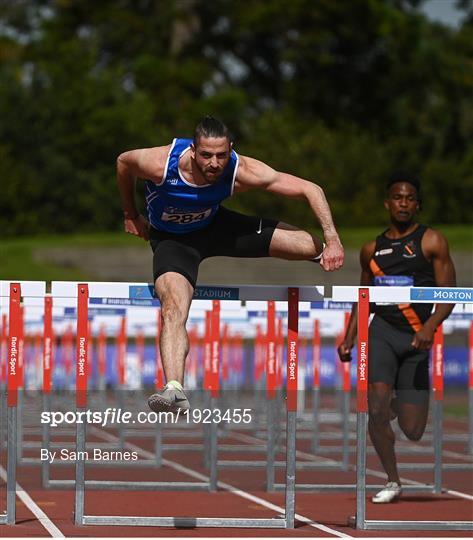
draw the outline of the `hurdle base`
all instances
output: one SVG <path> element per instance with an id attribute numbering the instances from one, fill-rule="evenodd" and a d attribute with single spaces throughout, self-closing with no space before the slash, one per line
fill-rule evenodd
<path id="1" fill-rule="evenodd" d="M 398 463 L 397 465 L 398 469 L 405 470 L 435 470 L 435 463 Z M 442 463 L 441 466 L 442 470 L 473 470 L 473 463 L 464 462 L 466 463 Z"/>
<path id="2" fill-rule="evenodd" d="M 287 528 L 286 519 L 282 518 L 221 518 L 166 517 L 125 516 L 100 516 L 84 515 L 79 525 L 131 526 L 173 527 L 187 529 L 203 527 L 232 528 Z"/>
<path id="3" fill-rule="evenodd" d="M 220 468 L 249 468 L 247 469 L 263 468 L 267 468 L 267 461 L 261 461 L 255 460 L 251 461 L 247 460 L 240 461 L 222 460 L 218 460 L 217 465 Z M 314 471 L 326 469 L 341 469 L 340 465 L 321 461 L 323 462 L 298 462 L 296 466 L 296 470 L 312 470 Z M 286 467 L 286 462 L 282 461 L 275 461 L 273 467 L 282 469 Z"/>
<path id="4" fill-rule="evenodd" d="M 356 488 L 356 484 L 295 484 L 295 491 L 308 492 L 325 492 L 330 491 L 351 492 Z M 411 485 L 403 486 L 403 491 L 407 492 L 422 493 L 429 492 L 427 493 L 433 492 L 435 488 L 434 485 L 427 484 L 425 485 Z M 386 485 L 366 485 L 366 491 L 377 491 L 383 489 Z M 285 491 L 285 484 L 277 483 L 272 487 L 276 491 Z"/>
<path id="5" fill-rule="evenodd" d="M 115 468 L 121 467 L 126 468 L 131 468 L 135 467 L 137 468 L 144 467 L 148 468 L 151 467 L 158 468 L 155 459 L 144 459 L 133 462 L 124 460 L 108 461 L 103 461 L 88 459 L 89 460 L 84 460 L 88 467 Z M 45 461 L 43 461 L 39 458 L 22 458 L 21 465 L 33 465 L 38 464 L 45 465 Z M 69 461 L 54 461 L 56 462 L 48 464 L 52 467 L 73 467 L 75 462 Z"/>
<path id="6" fill-rule="evenodd" d="M 158 489 L 161 491 L 210 491 L 211 487 L 209 482 L 139 482 L 139 483 L 128 481 L 102 481 L 86 480 L 84 483 L 86 488 L 94 490 L 108 490 L 112 491 L 116 490 L 145 491 L 150 491 Z M 54 479 L 48 481 L 44 487 L 62 489 L 70 488 L 75 486 L 75 480 L 63 479 Z"/>
<path id="7" fill-rule="evenodd" d="M 411 530 L 415 531 L 434 530 L 448 531 L 455 530 L 464 531 L 469 531 L 473 530 L 473 521 L 400 521 L 378 520 L 365 520 L 365 521 L 360 528 L 364 530 Z"/>

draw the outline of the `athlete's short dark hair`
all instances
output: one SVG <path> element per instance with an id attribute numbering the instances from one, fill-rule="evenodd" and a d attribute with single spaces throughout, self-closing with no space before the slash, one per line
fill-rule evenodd
<path id="1" fill-rule="evenodd" d="M 415 187 L 418 193 L 420 193 L 420 182 L 418 178 L 410 172 L 402 170 L 396 170 L 389 175 L 388 180 L 386 184 L 386 190 L 389 190 L 392 185 L 397 183 L 401 183 L 403 182 L 408 183 Z"/>
<path id="2" fill-rule="evenodd" d="M 403 182 L 411 184 L 416 189 L 418 198 L 420 199 L 420 193 L 421 187 L 420 182 L 417 176 L 408 171 L 401 170 L 397 170 L 391 173 L 386 184 L 386 189 L 388 192 L 392 185 Z"/>
<path id="3" fill-rule="evenodd" d="M 208 138 L 227 138 L 230 143 L 232 138 L 228 128 L 224 123 L 217 119 L 209 115 L 207 115 L 199 122 L 195 129 L 193 141 L 194 141 L 194 145 L 197 145 L 201 137 Z"/>

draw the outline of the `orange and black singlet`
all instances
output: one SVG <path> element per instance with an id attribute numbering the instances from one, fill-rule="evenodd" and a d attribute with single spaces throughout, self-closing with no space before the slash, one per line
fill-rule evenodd
<path id="1" fill-rule="evenodd" d="M 379 286 L 405 286 L 428 287 L 436 286 L 432 263 L 425 258 L 421 248 L 422 238 L 428 227 L 420 224 L 413 232 L 399 239 L 391 239 L 386 236 L 386 230 L 376 238 L 375 252 L 370 260 L 369 266 L 374 277 L 373 284 Z M 399 329 L 413 333 L 421 329 L 423 324 L 430 316 L 433 304 L 402 304 L 396 305 L 374 304 L 374 313 Z"/>

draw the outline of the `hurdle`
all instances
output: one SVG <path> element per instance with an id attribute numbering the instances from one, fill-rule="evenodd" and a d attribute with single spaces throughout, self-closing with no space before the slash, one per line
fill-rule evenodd
<path id="1" fill-rule="evenodd" d="M 423 303 L 473 303 L 473 289 L 399 287 L 357 287 L 333 286 L 333 296 L 334 300 L 358 302 L 358 336 L 357 391 L 357 454 L 356 515 L 349 518 L 349 524 L 363 530 L 473 530 L 473 521 L 448 521 L 444 520 L 432 521 L 382 520 L 366 520 L 366 455 L 367 433 L 368 403 L 368 380 L 369 358 L 368 340 L 369 302 L 408 303 L 418 302 Z M 441 440 L 436 445 L 436 450 L 441 444 Z M 436 476 L 436 485 L 440 479 Z M 434 425 L 438 427 L 438 422 Z"/>
<path id="2" fill-rule="evenodd" d="M 139 483 L 131 481 L 107 480 L 84 480 L 84 487 L 96 490 L 158 490 L 165 491 L 179 489 L 184 491 L 207 490 L 211 489 L 209 482 L 143 482 Z M 86 354 L 88 360 L 89 348 L 89 310 L 88 305 L 89 297 L 88 293 L 86 301 L 78 302 L 77 298 L 81 298 L 76 291 L 73 295 L 63 294 L 64 287 L 71 283 L 57 282 L 53 281 L 51 285 L 51 299 L 58 305 L 70 306 L 72 300 L 76 302 L 74 312 L 77 317 L 78 332 L 77 337 L 77 347 L 79 347 L 80 339 L 79 334 L 86 338 L 82 347 L 77 350 L 77 357 Z M 123 403 L 126 341 L 125 328 L 126 322 L 120 310 L 119 329 L 118 333 L 117 346 L 119 381 L 117 396 L 122 408 Z M 114 461 L 86 460 L 83 465 L 93 466 L 134 468 L 135 467 L 160 467 L 160 456 L 157 452 L 155 459 L 141 459 L 136 462 L 119 460 Z M 61 488 L 77 486 L 75 479 L 49 479 L 50 466 L 45 468 L 45 487 L 52 487 Z M 117 447 L 121 450 L 126 446 L 124 429 L 119 429 L 119 435 Z M 78 438 L 77 431 L 83 429 L 80 435 L 85 440 L 86 423 L 77 425 L 76 434 L 76 439 Z M 82 380 L 79 376 L 79 370 L 76 364 L 76 405 L 79 391 L 78 382 Z M 109 301 L 110 297 L 102 297 L 100 295 L 89 299 L 100 304 L 104 299 Z M 109 443 L 92 443 L 93 447 L 109 447 L 114 445 Z M 86 386 L 88 391 L 89 368 L 86 374 Z M 55 465 L 71 465 L 67 462 L 59 462 Z M 152 308 L 157 307 L 155 298 L 152 302 Z M 82 392 L 86 404 L 88 396 Z M 81 451 L 85 451 L 89 444 L 85 442 L 85 446 Z M 159 443 L 159 437 L 156 437 L 156 447 Z M 94 308 L 95 313 L 102 308 Z M 84 353 L 84 347 L 87 349 Z"/>
<path id="3" fill-rule="evenodd" d="M 125 364 L 124 360 L 126 344 L 125 335 L 125 323 L 126 310 L 123 306 L 118 310 L 115 302 L 110 302 L 112 309 L 101 305 L 108 298 L 92 298 L 90 302 L 101 307 L 94 307 L 88 311 L 90 316 L 91 312 L 96 316 L 110 313 L 114 316 L 119 315 L 118 323 L 117 349 L 119 380 L 120 385 L 124 386 L 124 378 Z M 161 490 L 178 488 L 184 490 L 209 489 L 209 484 L 204 482 L 180 483 L 166 483 L 148 482 L 139 484 L 113 481 L 99 481 L 87 480 L 86 486 L 93 489 L 152 489 L 161 488 Z M 140 460 L 136 462 L 128 462 L 114 461 L 113 463 L 94 460 L 89 465 L 137 467 L 144 467 L 148 466 L 155 467 L 160 466 L 161 457 L 160 453 L 163 449 L 158 432 L 161 425 L 156 424 L 154 432 L 156 439 L 156 460 Z M 71 315 L 77 316 L 77 307 L 73 307 L 75 301 L 66 297 L 56 296 L 55 301 L 56 308 L 63 307 Z M 158 300 L 139 300 L 135 303 L 122 303 L 138 311 L 150 307 L 153 312 L 157 312 Z M 46 477 L 47 487 L 65 487 L 74 485 L 74 480 L 50 480 L 47 472 Z M 124 430 L 120 430 L 121 449 L 124 445 Z M 104 360 L 104 343 L 102 343 L 102 372 Z M 201 304 L 211 304 L 211 300 L 204 300 Z M 160 323 L 156 319 L 156 313 L 153 314 L 153 321 Z M 52 286 L 53 292 L 56 288 L 57 284 L 53 282 Z M 57 465 L 68 465 L 68 463 L 58 462 Z M 160 378 L 158 368 L 157 381 Z M 99 446 L 109 446 L 102 443 Z"/>
<path id="4" fill-rule="evenodd" d="M 472 319 L 471 305 L 457 304 L 452 313 L 443 326 L 447 334 L 455 329 L 468 332 L 470 329 L 470 352 L 473 348 L 471 329 L 473 324 Z M 466 441 L 467 447 L 470 441 L 473 445 L 473 393 L 471 389 L 473 382 L 473 364 L 470 362 L 469 377 L 469 416 L 470 426 L 468 433 L 462 434 L 447 434 L 442 437 L 442 441 Z M 413 453 L 417 456 L 421 454 L 432 454 L 432 448 L 428 446 L 414 445 L 410 444 L 400 430 L 396 430 L 400 436 L 399 441 L 400 446 L 396 450 L 397 454 Z M 414 470 L 435 468 L 436 465 L 427 463 L 409 463 L 403 462 L 398 464 L 399 470 Z M 340 447 L 328 446 L 321 448 L 318 440 L 329 438 L 329 434 L 322 434 L 314 442 L 312 450 L 322 454 L 331 453 Z M 471 470 L 473 463 L 442 463 L 442 468 L 446 470 Z M 337 309 L 351 310 L 351 303 L 324 301 L 323 309 Z M 422 438 L 423 443 L 429 442 L 435 443 L 434 438 L 429 423 Z M 432 407 L 435 416 L 437 412 L 436 400 Z M 317 373 L 314 368 L 314 386 L 316 386 Z M 313 412 L 314 423 L 318 422 L 317 413 Z M 432 347 L 432 355 L 436 355 L 437 347 Z M 313 355 L 315 361 L 317 354 L 315 344 Z M 350 447 L 350 452 L 355 452 L 357 447 Z M 368 453 L 374 453 L 374 449 L 369 448 Z M 432 365 L 439 362 L 433 358 Z M 314 399 L 316 397 L 314 388 Z M 314 411 L 319 410 L 317 406 Z M 457 322 L 461 319 L 462 323 Z"/>
<path id="5" fill-rule="evenodd" d="M 257 381 L 263 374 L 262 364 L 263 348 L 271 355 L 271 367 L 276 377 L 276 351 L 274 341 L 272 347 L 266 342 L 260 324 L 256 324 L 255 347 L 254 351 L 256 359 L 255 365 L 259 374 L 254 376 Z M 245 307 L 239 306 L 237 321 L 241 324 L 244 320 L 248 330 L 254 324 L 250 315 L 251 311 L 250 304 L 257 304 L 269 308 L 265 311 L 268 324 L 274 319 L 273 326 L 275 327 L 275 301 L 264 302 L 260 301 L 247 301 Z M 231 439 L 240 440 L 248 436 L 240 434 L 242 430 L 258 430 L 252 425 L 259 422 L 263 412 L 254 410 L 251 424 L 246 426 L 238 425 L 236 432 L 230 424 L 219 425 L 219 432 Z M 268 440 L 265 445 L 263 441 L 259 444 L 218 444 L 218 451 L 224 451 L 233 453 L 262 452 L 268 452 Z M 244 467 L 261 468 L 266 467 L 267 475 L 271 473 L 270 458 L 266 461 L 244 460 L 217 460 L 217 466 L 221 468 Z M 223 330 L 222 341 L 222 388 L 229 376 L 228 353 L 228 322 L 225 322 Z M 227 314 L 235 311 L 235 301 L 224 301 L 220 301 L 223 318 L 228 320 Z M 263 402 L 261 409 L 266 410 L 265 420 L 268 420 L 268 409 L 273 406 L 272 401 Z M 275 431 L 275 426 L 270 421 L 267 440 L 270 438 L 271 430 Z M 259 392 L 264 391 L 258 385 L 254 385 L 254 391 Z M 254 396 L 256 406 L 261 402 L 258 395 Z M 220 397 L 224 400 L 229 397 L 223 392 Z M 266 387 L 268 401 L 271 398 Z M 272 442 L 276 445 L 276 435 Z M 240 317 L 243 310 L 245 317 Z M 234 312 L 229 320 L 235 317 Z M 229 308 L 233 303 L 233 309 Z M 230 407 L 230 402 L 226 406 Z M 268 455 L 271 456 L 271 451 Z"/>
<path id="6" fill-rule="evenodd" d="M 54 348 L 53 315 L 53 298 L 47 293 L 44 298 L 43 361 L 42 365 L 43 385 L 43 411 L 50 411 L 52 407 L 53 374 L 54 356 L 53 352 Z M 37 458 L 23 459 L 21 463 L 33 464 L 41 462 L 41 470 L 42 486 L 45 488 L 62 488 L 74 485 L 74 480 L 56 479 L 51 479 L 51 465 L 49 460 L 41 460 Z M 51 436 L 51 427 L 49 423 L 45 422 L 42 427 L 42 431 L 41 448 L 49 452 L 52 447 Z M 69 465 L 66 463 L 60 462 L 54 465 Z M 62 443 L 61 447 L 69 446 L 69 443 Z"/>
<path id="7" fill-rule="evenodd" d="M 272 302 L 250 301 L 246 302 L 248 313 L 256 323 L 255 350 L 255 379 L 264 381 L 263 385 L 259 388 L 259 392 L 265 392 L 265 400 L 262 404 L 260 416 L 266 421 L 267 429 L 261 429 L 246 425 L 246 429 L 257 431 L 253 440 L 245 435 L 236 435 L 241 440 L 251 443 L 256 452 L 265 452 L 265 459 L 245 459 L 231 460 L 227 459 L 218 461 L 219 468 L 232 469 L 266 469 L 266 491 L 281 491 L 285 490 L 286 483 L 275 483 L 275 468 L 284 468 L 285 462 L 281 460 L 276 460 L 276 453 L 279 449 L 279 438 L 282 438 L 281 430 L 283 424 L 278 417 L 280 399 L 279 384 L 280 372 L 277 361 L 277 349 L 280 344 L 279 327 L 276 333 L 276 313 L 281 314 L 284 318 L 287 314 L 287 307 L 285 302 Z M 298 471 L 335 469 L 340 467 L 325 458 L 321 461 L 298 450 L 295 455 L 299 458 L 296 467 Z M 300 302 L 299 323 L 305 320 L 310 321 L 308 317 L 311 303 L 307 302 Z M 298 413 L 302 412 L 302 398 L 303 387 L 299 382 L 298 393 Z M 266 333 L 262 329 L 262 319 L 264 313 L 266 317 Z M 299 374 L 301 374 L 301 363 L 299 358 Z M 257 447 L 254 442 L 261 442 Z M 226 449 L 231 450 L 230 444 Z"/>
<path id="8" fill-rule="evenodd" d="M 46 288 L 45 282 L 24 281 L 16 282 L 0 281 L 0 305 L 2 312 L 8 301 L 8 321 L 9 329 L 7 367 L 7 452 L 7 505 L 5 514 L 0 515 L 0 524 L 14 525 L 16 521 L 16 478 L 17 456 L 17 416 L 19 381 L 19 370 L 18 359 L 21 353 L 22 344 L 21 339 L 21 303 L 22 297 L 44 297 Z"/>
<path id="9" fill-rule="evenodd" d="M 45 366 L 46 362 L 52 366 L 53 360 L 52 307 L 52 298 L 46 293 L 44 298 L 26 296 L 22 298 L 20 324 L 20 347 L 18 376 L 17 437 L 17 462 L 19 466 L 41 463 L 46 469 L 49 464 L 37 457 L 24 457 L 25 450 L 38 450 L 42 448 L 49 450 L 50 446 L 48 425 L 44 424 L 41 428 L 26 425 L 32 413 L 51 409 L 51 367 Z M 27 362 L 28 356 L 28 345 L 31 339 L 31 332 L 26 331 L 28 326 L 35 325 L 40 326 L 35 335 L 37 354 L 36 368 L 33 372 Z M 25 434 L 42 436 L 40 441 L 31 441 L 25 440 Z M 42 399 L 31 399 L 36 396 L 36 389 L 42 389 Z M 43 481 L 47 478 L 44 469 L 42 473 Z M 33 383 L 33 393 L 31 393 L 31 383 Z M 41 340 L 42 336 L 44 338 L 41 348 Z M 44 482 L 42 487 L 48 487 Z M 28 370 L 30 377 L 26 377 Z"/>
<path id="10" fill-rule="evenodd" d="M 281 398 L 278 386 L 278 335 L 276 327 L 276 303 L 273 299 L 266 302 L 254 301 L 247 301 L 248 314 L 258 313 L 266 303 L 266 333 L 261 331 L 261 326 L 257 323 L 255 341 L 255 369 L 258 373 L 256 378 L 260 379 L 265 371 L 265 394 L 266 400 L 260 413 L 266 422 L 266 441 L 258 445 L 248 445 L 244 447 L 245 452 L 249 450 L 256 452 L 266 453 L 266 460 L 219 460 L 217 465 L 221 468 L 264 468 L 266 472 L 266 491 L 274 491 L 275 473 L 275 466 L 285 466 L 284 462 L 275 462 L 278 443 L 278 430 L 279 426 L 278 407 Z M 243 447 L 234 447 L 228 445 L 224 449 L 233 452 L 241 452 Z M 231 436 L 230 427 L 227 432 Z M 257 391 L 262 392 L 263 387 Z"/>
<path id="11" fill-rule="evenodd" d="M 44 322 L 43 345 L 43 411 L 51 410 L 52 371 L 53 353 L 53 342 L 52 299 L 49 295 L 44 298 Z M 45 460 L 42 466 L 41 472 L 42 478 L 42 485 L 49 488 L 50 474 L 50 465 L 49 460 Z M 50 447 L 50 427 L 49 423 L 44 423 L 42 431 L 42 442 L 43 446 L 49 453 Z"/>
<path id="12" fill-rule="evenodd" d="M 51 410 L 51 394 L 52 346 L 53 333 L 52 328 L 52 297 L 46 295 L 44 299 L 38 298 L 25 298 L 25 305 L 28 300 L 36 301 L 30 305 L 41 308 L 44 314 L 43 373 L 43 411 Z M 24 464 L 31 464 L 42 463 L 42 485 L 46 488 L 56 487 L 61 488 L 74 485 L 74 480 L 58 480 L 50 478 L 51 465 L 48 460 L 41 460 L 37 458 L 24 458 L 21 454 L 19 459 L 17 453 L 17 463 Z M 107 462 L 93 461 L 89 465 L 114 466 L 157 466 L 161 465 L 151 460 L 140 460 L 136 463 L 122 462 L 111 463 Z M 119 489 L 123 483 L 87 481 L 87 486 L 96 489 Z M 42 449 L 50 450 L 50 423 L 44 423 L 42 427 L 42 440 L 40 444 Z M 149 483 L 145 486 L 138 486 L 137 489 L 154 489 L 159 486 L 163 489 L 174 489 L 172 485 L 168 483 L 164 485 Z M 199 487 L 207 490 L 209 486 L 205 483 L 198 484 L 194 482 L 189 483 L 189 489 L 194 490 Z M 30 449 L 38 445 L 25 442 L 20 445 Z M 111 310 L 95 308 L 94 313 L 99 312 Z M 55 465 L 70 465 L 66 462 L 58 461 Z M 185 490 L 185 483 L 179 483 L 179 489 Z M 123 341 L 121 339 L 119 352 L 123 352 Z M 119 363 L 120 371 L 123 371 L 123 359 Z M 110 444 L 99 443 L 101 447 L 110 447 Z M 125 484 L 122 489 L 133 489 Z M 66 311 L 74 308 L 62 306 Z M 64 443 L 61 447 L 69 446 L 71 443 Z M 77 315 L 70 311 L 69 315 Z M 17 448 L 19 439 L 17 434 Z M 216 482 L 216 473 L 213 476 Z M 62 309 L 59 305 L 56 309 Z M 162 450 L 162 444 L 158 448 Z M 203 303 L 211 302 L 207 300 Z M 123 447 L 124 441 L 120 445 Z"/>
<path id="13" fill-rule="evenodd" d="M 434 493 L 440 493 L 442 489 L 442 478 L 443 470 L 473 470 L 473 463 L 443 463 L 442 458 L 443 443 L 447 440 L 463 440 L 463 438 L 453 435 L 445 435 L 443 429 L 444 376 L 445 370 L 444 361 L 444 330 L 442 324 L 437 330 L 434 337 L 434 341 L 432 349 L 432 378 L 433 400 L 432 406 L 433 416 L 433 432 L 426 434 L 426 439 L 432 440 L 434 448 L 434 463 L 401 463 L 397 465 L 400 470 L 405 470 L 434 469 Z M 424 451 L 428 451 L 427 447 Z"/>
<path id="14" fill-rule="evenodd" d="M 340 447 L 334 446 L 328 448 L 323 448 L 320 444 L 322 439 L 333 439 L 333 435 L 319 433 L 320 426 L 319 421 L 321 393 L 321 345 L 320 322 L 317 317 L 314 322 L 312 341 L 312 356 L 313 360 L 312 373 L 312 411 L 311 418 L 313 426 L 312 434 L 311 447 L 313 453 L 321 454 L 332 453 Z M 341 404 L 340 408 L 341 420 L 341 434 L 342 470 L 348 470 L 349 466 L 350 442 L 350 432 L 349 428 L 350 416 L 350 401 L 351 393 L 350 370 L 350 364 L 346 363 L 341 366 L 339 365 L 341 377 Z M 333 309 L 332 303 L 330 300 L 323 302 L 323 309 Z M 345 310 L 344 319 L 344 323 L 345 331 L 349 318 L 349 313 Z M 336 336 L 335 347 L 339 342 L 343 338 L 344 332 Z M 351 306 L 341 306 L 346 308 Z"/>
<path id="15" fill-rule="evenodd" d="M 320 323 L 319 319 L 314 319 L 314 326 L 312 344 L 312 353 L 313 363 L 312 368 L 313 378 L 312 385 L 312 411 L 313 431 L 311 443 L 311 448 L 314 453 L 320 449 L 319 424 L 320 394 L 321 364 L 321 346 Z"/>
<path id="16" fill-rule="evenodd" d="M 6 431 L 6 419 L 4 418 L 7 409 L 6 405 L 7 393 L 6 395 L 7 367 L 7 314 L 2 312 L 2 299 L 0 296 L 0 451 L 6 449 L 7 440 Z"/>
<path id="17" fill-rule="evenodd" d="M 295 440 L 297 405 L 297 366 L 298 312 L 299 300 L 307 301 L 321 299 L 324 290 L 318 287 L 293 288 L 269 286 L 256 287 L 246 286 L 221 287 L 198 286 L 195 292 L 194 298 L 212 299 L 257 300 L 280 300 L 289 302 L 288 339 L 287 413 L 286 482 L 285 513 L 284 517 L 267 518 L 221 518 L 191 517 L 97 516 L 85 514 L 85 460 L 78 460 L 76 466 L 75 525 L 123 525 L 146 526 L 209 527 L 283 528 L 294 528 L 295 510 Z M 77 412 L 84 411 L 87 403 L 87 349 L 88 331 L 87 324 L 88 295 L 114 298 L 128 298 L 132 296 L 142 298 L 154 298 L 154 290 L 151 284 L 96 283 L 53 282 L 52 296 L 77 297 L 78 306 L 76 406 Z M 85 424 L 77 424 L 77 455 L 82 457 L 85 447 Z"/>
<path id="18" fill-rule="evenodd" d="M 276 404 L 277 369 L 276 350 L 276 313 L 274 301 L 268 301 L 268 308 L 267 348 L 266 361 L 267 403 L 267 429 L 268 433 L 267 444 L 267 464 L 266 473 L 267 491 L 274 491 L 275 472 L 276 434 L 274 428 L 277 423 L 276 419 L 277 415 Z"/>
<path id="19" fill-rule="evenodd" d="M 53 345 L 54 341 L 53 322 L 53 299 L 50 294 L 45 294 L 44 299 L 36 298 L 27 298 L 24 300 L 36 300 L 31 306 L 39 306 L 38 300 L 41 301 L 44 316 L 43 327 L 43 337 L 42 388 L 42 411 L 50 411 L 52 408 L 52 397 L 53 383 L 52 379 L 54 362 Z M 51 479 L 51 472 L 52 466 L 49 461 L 38 458 L 26 458 L 22 456 L 18 460 L 18 464 L 41 464 L 41 470 L 42 486 L 45 488 L 62 488 L 74 486 L 74 479 Z M 53 443 L 51 440 L 51 427 L 48 422 L 44 422 L 41 431 L 41 440 L 39 444 L 35 443 L 29 445 L 26 441 L 22 441 L 22 446 L 29 448 L 40 448 L 49 452 L 52 447 L 59 447 L 63 448 L 70 447 L 72 443 L 67 442 L 59 443 Z M 95 465 L 110 466 L 110 463 L 106 462 L 95 461 L 90 464 Z M 68 462 L 58 461 L 53 466 L 70 466 Z M 108 448 L 112 446 L 108 443 L 100 443 L 100 448 Z M 67 338 L 67 345 L 71 341 L 69 335 Z M 55 306 L 58 309 L 65 306 Z M 95 447 L 99 446 L 99 443 L 95 443 Z M 102 486 L 95 486 L 98 490 Z M 66 330 L 67 335 L 70 330 Z M 127 462 L 123 465 L 129 465 Z"/>
<path id="20" fill-rule="evenodd" d="M 335 388 L 336 392 L 336 411 L 330 411 L 323 420 L 320 406 L 321 394 L 321 353 L 322 349 L 320 324 L 322 319 L 328 311 L 331 316 L 338 312 L 345 312 L 343 317 L 346 321 L 346 311 L 351 309 L 351 303 L 336 303 L 326 298 L 323 302 L 312 302 L 308 314 L 307 320 L 311 326 L 306 328 L 311 344 L 306 347 L 308 351 L 305 368 L 310 369 L 308 358 L 312 357 L 311 398 L 312 408 L 302 412 L 300 423 L 301 429 L 308 428 L 308 432 L 298 433 L 298 439 L 310 439 L 312 453 L 321 454 L 332 454 L 341 450 L 342 456 L 342 469 L 347 471 L 350 451 L 349 443 L 350 401 L 350 378 L 349 365 L 342 366 L 338 361 L 338 355 L 333 366 L 339 367 Z M 321 422 L 338 423 L 338 418 L 340 425 L 340 433 L 320 433 Z M 321 440 L 335 439 L 340 443 L 335 446 L 331 447 L 320 447 Z M 333 333 L 335 337 L 335 347 L 340 339 L 341 333 Z M 326 463 L 324 467 L 337 468 L 334 463 Z M 334 318 L 330 317 L 331 323 L 334 326 Z"/>

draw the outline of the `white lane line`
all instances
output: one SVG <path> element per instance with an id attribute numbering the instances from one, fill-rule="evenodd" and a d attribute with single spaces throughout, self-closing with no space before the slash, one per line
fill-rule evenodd
<path id="1" fill-rule="evenodd" d="M 470 456 L 469 456 L 452 451 L 444 450 L 442 452 L 443 455 L 461 460 L 468 461 L 467 465 L 468 464 L 472 464 L 473 463 Z"/>
<path id="2" fill-rule="evenodd" d="M 296 457 L 303 458 L 318 465 L 322 464 L 326 464 L 339 463 L 334 460 L 325 456 L 319 456 L 315 454 L 310 454 L 296 449 Z M 230 432 L 225 434 L 226 437 L 235 439 L 241 442 L 246 442 L 250 444 L 262 444 L 262 451 L 266 453 L 266 449 L 263 445 L 266 443 L 263 440 L 250 435 L 234 432 L 232 433 Z"/>
<path id="3" fill-rule="evenodd" d="M 239 433 L 234 433 L 227 435 L 243 442 L 254 443 L 263 443 L 264 441 L 253 436 Z M 443 492 L 468 500 L 473 500 L 473 496 L 469 494 L 453 490 L 444 489 Z M 386 474 L 382 472 L 368 468 L 365 470 L 369 475 L 384 479 L 386 479 Z M 420 486 L 425 485 L 424 483 L 403 477 L 399 477 L 404 484 Z M 318 457 L 314 454 L 311 454 L 297 450 L 296 455 L 302 458 L 313 460 Z M 323 456 L 324 463 L 340 464 L 340 461 Z M 356 470 L 355 465 L 349 465 L 349 470 Z"/>
<path id="4" fill-rule="evenodd" d="M 445 492 L 452 495 L 469 500 L 473 501 L 473 496 L 471 495 L 456 491 L 447 489 Z"/>
<path id="5" fill-rule="evenodd" d="M 54 524 L 45 513 L 34 501 L 22 487 L 16 482 L 16 494 L 20 500 L 24 503 L 33 514 L 39 522 L 53 538 L 65 538 L 65 536 Z M 7 474 L 5 469 L 0 465 L 0 476 L 6 483 L 7 479 Z"/>
<path id="6" fill-rule="evenodd" d="M 237 489 L 229 484 L 219 481 L 218 486 L 225 490 L 245 499 L 249 500 L 274 511 L 284 514 L 285 509 L 261 498 L 250 494 L 242 490 Z M 336 530 L 316 522 L 306 517 L 299 514 L 295 514 L 296 519 L 324 532 L 340 538 L 354 538 L 345 533 Z M 209 477 L 176 462 L 163 458 L 162 463 L 179 472 L 181 472 L 201 481 L 208 482 Z M 126 442 L 125 445 L 128 449 L 137 451 L 144 457 L 151 459 L 155 457 L 154 454 L 132 443 Z M 117 437 L 106 432 L 103 432 L 97 428 L 90 429 L 98 436 L 111 442 L 119 441 Z"/>

